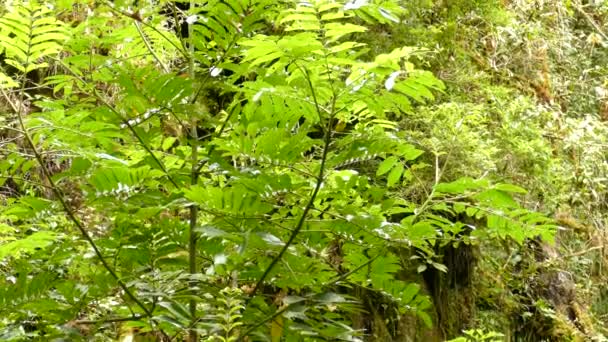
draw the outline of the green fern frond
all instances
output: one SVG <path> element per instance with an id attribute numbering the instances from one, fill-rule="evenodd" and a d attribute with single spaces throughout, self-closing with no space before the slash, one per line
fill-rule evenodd
<path id="1" fill-rule="evenodd" d="M 222 62 L 228 62 L 231 57 L 228 52 L 234 48 L 238 39 L 246 35 L 250 35 L 267 30 L 267 19 L 274 17 L 273 13 L 278 9 L 277 3 L 269 1 L 223 0 L 201 1 L 196 0 L 193 7 L 186 12 L 181 14 L 182 25 L 197 23 L 191 26 L 191 35 L 189 39 L 195 48 L 195 58 L 206 68 L 217 67 L 218 59 Z M 221 57 L 215 54 L 219 52 L 224 53 Z M 214 51 L 213 55 L 209 55 L 208 51 Z M 171 21 L 175 18 L 166 18 Z"/>
<path id="2" fill-rule="evenodd" d="M 44 68 L 48 66 L 44 59 L 61 51 L 63 42 L 69 38 L 69 32 L 64 23 L 53 17 L 50 9 L 39 5 L 34 2 L 17 2 L 8 7 L 8 11 L 0 18 L 0 51 L 6 55 L 4 62 L 23 73 L 27 73 L 33 70 Z"/>
<path id="3" fill-rule="evenodd" d="M 233 187 L 224 189 L 211 187 L 204 187 L 196 186 L 185 192 L 186 198 L 193 201 L 204 205 L 207 210 L 219 212 L 221 211 L 233 215 L 238 215 L 249 216 L 265 214 L 272 210 L 272 206 L 262 201 L 259 194 L 250 191 L 243 186 L 238 185 Z"/>
<path id="4" fill-rule="evenodd" d="M 95 171 L 90 178 L 90 184 L 94 187 L 97 196 L 127 194 L 127 195 L 135 191 L 138 186 L 153 174 L 147 167 L 135 168 L 130 168 L 126 167 L 116 167 L 108 168 L 106 167 Z"/>
<path id="5" fill-rule="evenodd" d="M 0 286 L 0 311 L 11 310 L 16 307 L 38 299 L 46 293 L 54 286 L 54 281 L 57 276 L 47 272 L 31 276 L 28 276 L 27 272 L 22 272 L 16 280 L 15 278 L 15 283 L 10 285 Z"/>
<path id="6" fill-rule="evenodd" d="M 18 86 L 18 83 L 17 83 L 10 77 L 2 73 L 0 73 L 0 89 L 13 88 Z"/>
<path id="7" fill-rule="evenodd" d="M 18 259 L 23 253 L 31 253 L 41 248 L 51 245 L 55 240 L 57 234 L 51 231 L 39 231 L 22 239 L 11 241 L 0 245 L 0 260 L 3 260 L 6 256 L 11 256 Z"/>
<path id="8" fill-rule="evenodd" d="M 141 32 L 134 24 L 117 31 L 110 35 L 108 41 L 116 42 L 114 51 L 117 57 L 122 58 L 131 58 L 138 57 L 136 60 L 141 63 L 145 61 L 150 62 L 155 62 L 154 57 L 150 50 L 154 51 L 155 57 L 161 59 L 162 64 L 168 64 L 172 61 L 176 60 L 180 53 L 177 49 L 180 45 L 179 39 L 175 34 L 171 34 L 167 29 L 158 25 L 155 29 L 147 26 L 140 26 Z M 139 56 L 145 56 L 143 59 Z"/>

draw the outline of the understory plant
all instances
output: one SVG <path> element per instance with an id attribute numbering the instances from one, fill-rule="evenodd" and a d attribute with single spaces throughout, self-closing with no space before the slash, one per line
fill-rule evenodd
<path id="1" fill-rule="evenodd" d="M 526 191 L 515 185 L 465 177 L 443 182 L 445 156 L 428 154 L 398 127 L 400 119 L 417 114 L 418 105 L 432 102 L 446 87 L 430 72 L 416 67 L 409 59 L 425 57 L 420 49 L 406 46 L 375 54 L 358 36 L 380 25 L 398 25 L 404 12 L 398 2 L 270 1 L 191 1 L 187 9 L 169 0 L 153 5 L 70 0 L 51 5 L 34 1 L 5 2 L 0 13 L 0 51 L 3 55 L 0 89 L 2 94 L 0 182 L 4 188 L 0 216 L 0 335 L 3 340 L 105 339 L 137 334 L 156 338 L 218 341 L 302 339 L 359 340 L 369 336 L 371 327 L 356 325 L 377 301 L 394 321 L 408 315 L 430 327 L 435 324 L 431 296 L 418 284 L 402 274 L 413 264 L 415 274 L 431 270 L 450 272 L 438 252 L 444 246 L 477 245 L 486 241 L 511 240 L 520 243 L 538 236 L 550 241 L 555 228 L 546 217 L 521 207 L 516 200 Z M 431 186 L 415 184 L 418 170 L 433 170 Z M 416 185 L 423 196 L 409 197 L 407 189 Z"/>

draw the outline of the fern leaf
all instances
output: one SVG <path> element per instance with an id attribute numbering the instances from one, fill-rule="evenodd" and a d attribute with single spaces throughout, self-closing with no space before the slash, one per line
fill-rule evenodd
<path id="1" fill-rule="evenodd" d="M 0 50 L 6 54 L 6 63 L 16 68 L 23 73 L 42 68 L 49 65 L 42 60 L 61 51 L 63 42 L 68 39 L 68 31 L 64 23 L 56 19 L 48 8 L 38 5 L 33 2 L 17 2 L 8 7 L 8 11 L 0 19 Z"/>
<path id="2" fill-rule="evenodd" d="M 2 73 L 0 73 L 0 89 L 13 88 L 18 86 L 18 83 L 17 83 L 10 77 Z"/>

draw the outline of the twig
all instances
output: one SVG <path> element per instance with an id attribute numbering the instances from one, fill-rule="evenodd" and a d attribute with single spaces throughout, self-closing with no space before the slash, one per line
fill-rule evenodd
<path id="1" fill-rule="evenodd" d="M 572 3 L 573 7 L 580 13 L 583 15 L 583 16 L 588 22 L 597 32 L 604 40 L 608 41 L 608 35 L 605 33 L 603 31 L 588 13 L 586 13 L 580 4 L 576 3 Z"/>
<path id="2" fill-rule="evenodd" d="M 189 273 L 193 276 L 197 271 L 197 248 L 196 248 L 198 237 L 196 230 L 197 226 L 199 208 L 198 204 L 194 203 L 190 205 L 189 210 L 188 252 L 189 260 Z M 196 121 L 191 124 L 190 135 L 192 140 L 191 147 L 191 186 L 197 186 L 199 175 L 197 168 L 199 162 L 198 157 L 198 135 Z M 195 326 L 198 320 L 197 315 L 197 305 L 196 300 L 192 299 L 189 302 L 189 309 L 191 317 L 191 326 L 188 332 L 188 341 L 195 342 L 199 339 Z M 194 61 L 194 45 L 192 41 L 193 28 L 191 24 L 188 27 L 190 40 L 189 51 L 190 56 L 189 71 L 191 79 L 194 79 L 195 74 Z M 190 280 L 189 285 L 192 295 L 196 295 L 196 282 Z M 189 5 L 193 7 L 193 1 L 191 0 Z"/>
<path id="3" fill-rule="evenodd" d="M 192 203 L 189 208 L 188 254 L 189 260 L 189 272 L 192 277 L 197 271 L 197 245 L 198 235 L 196 231 L 198 219 L 199 207 L 197 203 Z M 192 140 L 191 147 L 191 186 L 196 186 L 200 175 L 197 168 L 199 162 L 198 157 L 198 134 L 196 121 L 191 123 L 190 134 Z M 191 317 L 190 326 L 188 330 L 188 342 L 196 342 L 198 339 L 198 334 L 195 327 L 199 319 L 197 316 L 197 303 L 195 299 L 189 300 L 189 309 Z M 188 46 L 189 76 L 192 81 L 195 77 L 194 49 L 193 36 L 194 31 L 192 25 L 188 25 L 188 33 L 190 41 Z M 196 281 L 190 281 L 189 286 L 192 295 L 196 295 Z M 189 8 L 195 8 L 194 0 L 190 0 L 189 4 Z M 194 103 L 196 97 L 193 96 L 190 102 Z M 184 41 L 182 36 L 182 45 Z M 175 10 L 176 6 L 173 4 Z"/>
<path id="4" fill-rule="evenodd" d="M 20 181 L 34 185 L 47 188 L 50 189 L 52 189 L 52 187 L 48 185 L 45 185 L 45 184 L 33 181 L 21 177 L 11 176 L 1 176 L 0 174 L 0 179 L 11 179 L 15 181 Z"/>
<path id="5" fill-rule="evenodd" d="M 163 163 L 158 158 L 147 145 L 143 139 L 135 130 L 133 125 L 129 123 L 129 120 L 123 118 L 121 114 L 104 98 L 98 93 L 96 89 L 92 89 L 92 95 L 99 101 L 104 105 L 121 120 L 123 124 L 127 127 L 136 138 L 140 144 L 144 149 L 152 158 L 161 170 L 166 176 L 171 184 L 176 188 L 180 188 L 176 181 L 171 177 Z M 85 84 L 88 84 L 84 79 L 74 72 L 62 61 L 57 61 L 62 64 L 72 75 L 74 77 Z"/>
<path id="6" fill-rule="evenodd" d="M 605 248 L 604 244 L 599 246 L 597 246 L 591 247 L 587 249 L 576 252 L 566 255 L 556 257 L 549 260 L 549 261 L 553 261 L 559 259 L 570 258 L 579 256 L 584 255 L 593 251 Z"/>
<path id="7" fill-rule="evenodd" d="M 240 336 L 237 341 L 241 341 L 246 337 L 252 332 L 259 327 L 274 319 L 286 311 L 294 305 L 292 304 L 288 305 L 286 305 L 282 308 L 276 311 L 271 315 L 255 324 L 248 329 L 241 335 Z"/>
<path id="8" fill-rule="evenodd" d="M 177 46 L 172 40 L 165 36 L 165 34 L 155 27 L 147 23 L 140 18 L 139 18 L 137 13 L 130 14 L 116 9 L 112 3 L 106 0 L 102 2 L 107 6 L 111 11 L 123 16 L 130 18 L 155 31 L 162 37 L 172 45 L 186 58 L 188 58 L 188 54 L 184 51 L 182 47 Z"/>
<path id="9" fill-rule="evenodd" d="M 19 125 L 23 133 L 24 138 L 31 149 L 41 169 L 44 176 L 47 180 L 52 191 L 62 206 L 68 217 L 74 224 L 91 247 L 103 266 L 114 279 L 127 296 L 140 307 L 147 317 L 151 317 L 152 313 L 131 291 L 116 273 L 107 261 L 91 236 L 65 200 L 61 191 L 57 186 L 41 155 L 36 147 L 29 134 L 24 122 L 21 106 L 15 105 L 4 91 L 1 92 L 17 116 Z M 26 82 L 24 79 L 21 89 L 20 97 L 22 99 Z M 27 59 L 25 65 L 29 64 Z M 30 55 L 28 50 L 27 56 Z"/>
<path id="10" fill-rule="evenodd" d="M 141 28 L 140 23 L 139 21 L 134 21 L 134 24 L 136 28 L 146 47 L 155 60 L 160 64 L 162 68 L 165 73 L 169 73 L 169 69 L 162 61 L 152 48 L 145 34 Z"/>
<path id="11" fill-rule="evenodd" d="M 348 272 L 341 275 L 337 277 L 333 280 L 328 281 L 327 283 L 323 284 L 323 287 L 327 287 L 333 285 L 346 279 L 351 275 L 355 273 L 374 262 L 377 258 L 378 259 L 383 252 L 383 250 L 382 250 L 374 257 L 370 259 L 366 262 Z"/>
<path id="12" fill-rule="evenodd" d="M 316 185 L 310 198 L 301 215 L 299 221 L 286 242 L 277 255 L 271 262 L 257 282 L 250 294 L 250 299 L 253 297 L 265 279 L 282 257 L 287 250 L 293 243 L 296 237 L 304 225 L 308 213 L 312 207 L 323 182 L 325 171 L 325 166 L 331 140 L 333 123 L 336 99 L 334 95 L 332 106 L 331 114 L 327 122 L 327 126 L 324 131 L 324 145 L 319 172 L 317 178 Z M 321 119 L 321 110 L 317 100 L 313 85 L 307 72 L 304 72 L 305 75 L 314 100 L 317 105 L 317 113 Z"/>
<path id="13" fill-rule="evenodd" d="M 138 315 L 133 315 L 135 316 L 128 317 L 124 317 L 112 318 L 96 320 L 76 320 L 71 322 L 75 324 L 78 325 L 95 325 L 100 324 L 115 323 L 120 322 L 135 321 L 140 320 L 145 317 Z"/>

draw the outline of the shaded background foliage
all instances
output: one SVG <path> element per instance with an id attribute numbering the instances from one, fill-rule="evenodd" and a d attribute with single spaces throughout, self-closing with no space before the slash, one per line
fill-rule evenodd
<path id="1" fill-rule="evenodd" d="M 203 340 L 372 340 L 385 341 L 478 340 L 551 341 L 604 339 L 608 309 L 605 290 L 606 120 L 608 109 L 606 57 L 607 6 L 599 2 L 527 1 L 483 1 L 333 2 L 194 1 L 190 4 L 66 1 L 3 4 L 0 26 L 3 45 L 1 140 L 2 204 L 0 231 L 2 340 L 40 339 L 105 340 L 136 336 L 149 339 L 192 338 L 193 330 Z M 18 7 L 17 19 L 32 18 L 56 34 L 28 43 L 23 55 L 7 44 L 34 34 L 9 16 Z M 76 215 L 110 266 L 103 269 L 60 205 L 61 198 Z M 330 20 L 348 20 L 352 26 L 330 26 Z M 357 73 L 359 67 L 378 75 L 376 80 Z M 106 271 L 115 270 L 124 287 Z M 198 238 L 193 251 L 190 231 Z M 194 271 L 189 255 L 196 255 Z"/>

